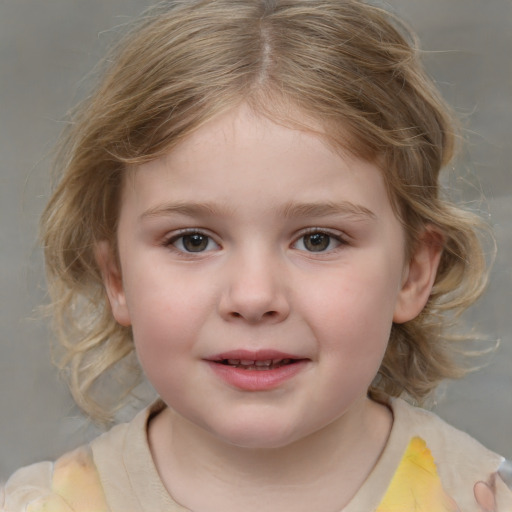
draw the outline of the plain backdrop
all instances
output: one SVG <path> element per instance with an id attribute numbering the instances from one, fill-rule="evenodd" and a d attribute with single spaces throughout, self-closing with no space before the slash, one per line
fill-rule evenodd
<path id="1" fill-rule="evenodd" d="M 87 90 L 87 75 L 121 26 L 146 7 L 149 2 L 138 0 L 0 0 L 0 383 L 0 480 L 5 479 L 15 468 L 43 459 L 53 459 L 63 451 L 83 442 L 96 432 L 74 407 L 67 391 L 51 364 L 49 347 L 50 333 L 35 309 L 45 300 L 41 252 L 36 241 L 37 220 L 48 196 L 49 184 L 50 151 L 62 127 L 66 112 Z M 419 33 L 427 66 L 445 96 L 464 120 L 468 144 L 455 168 L 450 170 L 446 182 L 456 197 L 473 209 L 481 210 L 494 227 L 499 249 L 487 295 L 471 312 L 468 319 L 491 340 L 501 339 L 501 346 L 483 370 L 455 383 L 449 383 L 440 389 L 436 412 L 505 456 L 512 458 L 512 125 L 512 0 L 390 0 L 389 5 L 404 17 Z"/>

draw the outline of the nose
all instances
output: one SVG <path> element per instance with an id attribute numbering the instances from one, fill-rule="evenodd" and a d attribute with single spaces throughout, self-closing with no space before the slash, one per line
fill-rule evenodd
<path id="1" fill-rule="evenodd" d="M 222 295 L 219 305 L 219 313 L 227 321 L 240 320 L 251 324 L 268 323 L 278 323 L 287 318 L 290 312 L 290 306 L 286 290 L 283 267 L 278 257 L 273 257 L 268 254 L 262 254 L 252 250 L 232 258 L 226 263 L 225 278 Z"/>

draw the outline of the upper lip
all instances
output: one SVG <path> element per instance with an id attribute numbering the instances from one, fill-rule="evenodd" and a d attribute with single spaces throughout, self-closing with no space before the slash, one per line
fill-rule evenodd
<path id="1" fill-rule="evenodd" d="M 287 359 L 298 360 L 307 359 L 296 354 L 286 353 L 270 349 L 263 349 L 254 351 L 252 350 L 238 349 L 220 353 L 206 359 L 212 361 L 235 360 L 258 361 L 281 360 Z"/>

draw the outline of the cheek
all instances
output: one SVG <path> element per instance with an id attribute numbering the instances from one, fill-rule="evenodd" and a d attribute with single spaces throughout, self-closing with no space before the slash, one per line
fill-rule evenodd
<path id="1" fill-rule="evenodd" d="M 135 346 L 142 365 L 148 364 L 152 366 L 163 364 L 164 358 L 173 359 L 190 350 L 208 314 L 208 298 L 191 282 L 181 282 L 178 276 L 166 276 L 160 272 L 141 274 L 126 285 L 126 295 L 127 305 L 130 315 Z"/>
<path id="2" fill-rule="evenodd" d="M 309 287 L 305 286 L 301 294 L 304 301 L 302 309 L 311 312 L 310 316 L 317 325 L 336 331 L 341 335 L 353 337 L 359 333 L 373 333 L 376 337 L 379 332 L 387 336 L 391 327 L 395 303 L 398 295 L 397 277 L 386 276 L 382 273 L 373 273 L 367 270 L 358 273 L 350 268 L 321 279 L 314 279 L 314 286 Z"/>
<path id="3" fill-rule="evenodd" d="M 390 279 L 383 273 L 364 272 L 359 274 L 347 271 L 338 273 L 335 279 L 317 281 L 317 286 L 309 292 L 307 302 L 302 309 L 307 312 L 310 325 L 320 346 L 320 353 L 325 363 L 329 365 L 333 374 L 339 374 L 340 384 L 344 389 L 357 391 L 369 385 L 377 373 L 386 350 L 391 330 L 394 307 L 396 279 Z"/>
<path id="4" fill-rule="evenodd" d="M 209 280 L 200 273 L 187 271 L 187 269 L 179 269 L 169 268 L 168 264 L 148 259 L 148 261 L 137 264 L 137 268 L 130 269 L 126 274 L 130 278 L 125 282 L 126 298 L 132 321 L 135 330 L 143 328 L 155 329 L 161 326 L 167 330 L 169 334 L 181 331 L 186 336 L 188 330 L 193 329 L 199 318 L 205 314 L 205 310 L 213 301 L 214 289 Z"/>

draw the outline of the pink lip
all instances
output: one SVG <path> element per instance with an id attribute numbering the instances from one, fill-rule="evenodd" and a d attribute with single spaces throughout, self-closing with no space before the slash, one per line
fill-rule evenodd
<path id="1" fill-rule="evenodd" d="M 235 350 L 226 352 L 212 356 L 207 360 L 214 361 L 219 361 L 227 359 L 252 360 L 256 361 L 276 359 L 289 359 L 300 360 L 305 358 L 301 356 L 282 352 L 270 349 L 262 349 L 257 351 L 245 350 Z"/>
<path id="2" fill-rule="evenodd" d="M 293 377 L 303 370 L 309 361 L 309 359 L 291 354 L 281 352 L 273 350 L 260 350 L 256 351 L 242 350 L 236 350 L 219 354 L 206 360 L 215 374 L 225 382 L 231 386 L 244 391 L 265 391 L 274 389 Z M 274 368 L 261 370 L 241 368 L 222 363 L 222 361 L 227 360 L 265 361 L 292 359 L 291 363 Z"/>

